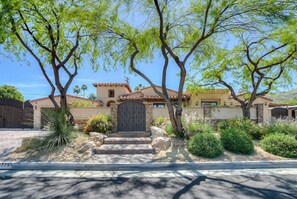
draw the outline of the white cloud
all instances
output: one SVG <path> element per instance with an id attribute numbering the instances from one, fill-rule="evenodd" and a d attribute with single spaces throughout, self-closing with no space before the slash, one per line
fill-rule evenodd
<path id="1" fill-rule="evenodd" d="M 13 84 L 9 83 L 8 85 L 12 85 L 19 88 L 30 88 L 43 87 L 47 87 L 50 85 L 44 84 L 40 84 L 36 83 L 26 84 L 18 83 L 20 84 Z"/>

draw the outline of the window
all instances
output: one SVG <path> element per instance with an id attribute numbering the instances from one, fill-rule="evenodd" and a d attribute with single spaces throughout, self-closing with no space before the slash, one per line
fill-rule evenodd
<path id="1" fill-rule="evenodd" d="M 114 90 L 110 90 L 112 89 L 108 90 L 108 97 L 110 98 L 114 98 L 114 94 L 115 94 Z"/>
<path id="2" fill-rule="evenodd" d="M 164 108 L 165 107 L 165 103 L 153 103 L 153 107 L 156 108 Z"/>
<path id="3" fill-rule="evenodd" d="M 202 108 L 203 107 L 210 107 L 217 106 L 218 105 L 218 101 L 201 101 Z"/>

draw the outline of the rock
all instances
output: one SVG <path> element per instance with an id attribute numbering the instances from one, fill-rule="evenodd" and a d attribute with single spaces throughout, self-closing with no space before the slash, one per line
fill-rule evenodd
<path id="1" fill-rule="evenodd" d="M 94 132 L 90 132 L 90 136 L 96 146 L 98 147 L 102 145 L 104 140 L 107 136 L 105 134 Z"/>
<path id="2" fill-rule="evenodd" d="M 156 151 L 163 150 L 167 150 L 171 145 L 171 139 L 167 137 L 156 137 L 154 140 L 153 138 L 152 145 L 156 150 Z"/>
<path id="3" fill-rule="evenodd" d="M 84 153 L 90 150 L 91 152 L 92 150 L 95 145 L 93 142 L 89 142 L 85 144 L 77 151 L 80 153 Z"/>
<path id="4" fill-rule="evenodd" d="M 151 133 L 151 135 L 153 139 L 159 137 L 165 137 L 167 136 L 166 131 L 160 128 L 153 126 L 150 127 Z"/>

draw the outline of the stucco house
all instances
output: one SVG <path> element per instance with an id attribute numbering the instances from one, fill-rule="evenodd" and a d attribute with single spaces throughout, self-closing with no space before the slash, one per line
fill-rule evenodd
<path id="1" fill-rule="evenodd" d="M 240 107 L 240 103 L 233 99 L 228 89 L 209 89 L 205 90 L 202 90 L 193 94 L 190 93 L 192 92 L 187 91 L 186 93 L 191 96 L 190 99 L 189 106 L 192 107 L 198 107 L 209 106 L 214 105 L 212 106 L 229 107 Z M 257 105 L 260 104 L 268 108 L 270 103 L 274 100 L 271 99 L 266 97 L 259 97 L 254 101 L 253 105 Z M 244 95 L 245 94 L 241 94 L 237 95 L 240 99 L 243 99 Z"/>
<path id="2" fill-rule="evenodd" d="M 153 104 L 153 107 L 158 108 L 162 108 L 166 107 L 166 105 L 164 101 L 160 96 L 156 94 L 151 86 L 147 87 L 144 88 L 138 91 L 132 92 L 131 88 L 130 88 L 129 84 L 125 83 L 93 83 L 94 87 L 96 87 L 96 92 L 97 100 L 102 103 L 104 107 L 110 107 L 111 103 L 118 103 L 123 102 L 129 100 L 135 100 L 143 102 L 145 102 Z M 174 104 L 177 100 L 178 92 L 170 89 L 167 89 L 167 91 L 171 100 L 172 100 Z M 188 103 L 190 96 L 185 94 L 183 97 L 183 102 Z M 161 91 L 161 87 L 157 86 L 155 87 L 160 91 Z"/>
<path id="3" fill-rule="evenodd" d="M 201 108 L 207 106 L 229 107 L 235 107 L 240 108 L 240 103 L 233 99 L 228 89 L 205 89 L 207 90 L 202 90 L 194 93 L 188 92 L 190 91 L 185 92 L 190 96 L 189 106 L 192 107 L 199 107 Z M 262 96 L 264 97 L 258 97 L 253 103 L 254 108 L 258 105 L 259 105 L 263 107 L 263 117 L 264 121 L 269 121 L 271 117 L 271 111 L 269 107 L 273 100 L 267 97 Z M 245 98 L 244 97 L 244 94 L 240 94 L 236 95 L 241 99 Z"/>

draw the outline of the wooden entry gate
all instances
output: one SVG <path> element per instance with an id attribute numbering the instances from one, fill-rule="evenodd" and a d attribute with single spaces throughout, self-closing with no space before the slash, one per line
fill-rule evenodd
<path id="1" fill-rule="evenodd" d="M 277 118 L 284 118 L 288 117 L 288 109 L 286 108 L 275 108 L 273 109 L 272 109 L 271 113 L 272 117 Z"/>
<path id="2" fill-rule="evenodd" d="M 145 106 L 142 102 L 136 101 L 126 101 L 119 105 L 118 106 L 118 117 L 117 115 L 118 121 L 118 131 L 146 131 L 146 110 Z"/>
<path id="3" fill-rule="evenodd" d="M 29 101 L 23 102 L 17 100 L 11 99 L 0 99 L 0 128 L 33 128 L 33 107 L 31 103 Z"/>

